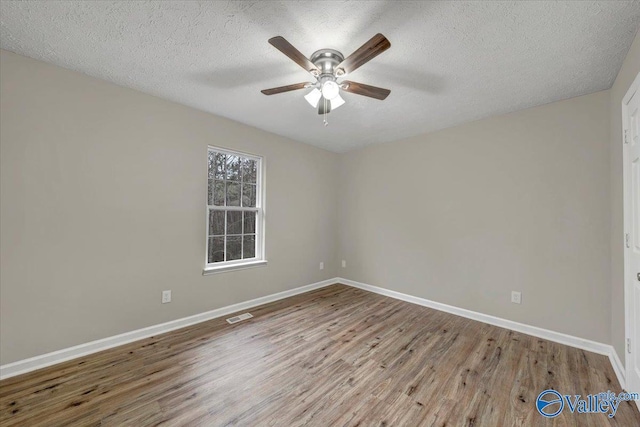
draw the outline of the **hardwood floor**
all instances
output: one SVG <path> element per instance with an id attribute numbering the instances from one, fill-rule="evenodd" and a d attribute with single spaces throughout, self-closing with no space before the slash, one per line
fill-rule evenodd
<path id="1" fill-rule="evenodd" d="M 535 400 L 539 392 L 551 387 L 563 393 L 585 395 L 611 390 L 617 392 L 621 389 L 606 357 L 341 285 L 336 285 L 249 310 L 255 318 L 233 325 L 218 319 L 122 346 L 0 382 L 0 426 L 223 426 L 230 425 L 253 426 L 464 426 L 548 426 L 639 426 L 640 416 L 633 403 L 622 403 L 614 419 L 602 414 L 571 414 L 566 410 L 555 419 L 546 420 L 535 410 Z"/>

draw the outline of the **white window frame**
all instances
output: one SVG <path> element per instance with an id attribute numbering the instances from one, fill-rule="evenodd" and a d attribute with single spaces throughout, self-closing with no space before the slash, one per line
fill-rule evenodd
<path id="1" fill-rule="evenodd" d="M 224 154 L 238 156 L 256 161 L 256 207 L 228 206 L 217 206 L 208 204 L 208 192 L 206 202 L 205 256 L 203 273 L 204 275 L 233 270 L 262 266 L 267 264 L 264 247 L 264 179 L 263 175 L 264 167 L 264 157 L 239 151 L 213 146 L 207 146 L 207 192 L 209 183 L 208 168 L 208 156 L 211 151 Z M 210 210 L 235 211 L 245 211 L 256 212 L 255 237 L 256 246 L 255 251 L 255 257 L 251 258 L 211 263 L 208 262 L 209 245 L 209 230 Z M 226 214 L 225 216 L 225 247 L 226 245 Z"/>

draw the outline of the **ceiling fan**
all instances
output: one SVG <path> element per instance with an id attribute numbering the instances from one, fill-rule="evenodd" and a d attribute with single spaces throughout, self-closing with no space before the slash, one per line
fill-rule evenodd
<path id="1" fill-rule="evenodd" d="M 318 114 L 326 116 L 324 122 L 327 126 L 326 115 L 346 102 L 340 95 L 340 90 L 377 99 L 383 100 L 390 94 L 390 90 L 347 80 L 337 80 L 354 71 L 361 66 L 388 49 L 391 45 L 387 38 L 381 34 L 377 34 L 346 58 L 338 51 L 331 49 L 320 49 L 307 58 L 284 38 L 280 36 L 273 37 L 267 41 L 315 77 L 316 81 L 299 83 L 264 90 L 260 91 L 266 95 L 272 95 L 290 91 L 308 88 L 314 88 L 305 97 L 309 104 L 318 110 Z"/>

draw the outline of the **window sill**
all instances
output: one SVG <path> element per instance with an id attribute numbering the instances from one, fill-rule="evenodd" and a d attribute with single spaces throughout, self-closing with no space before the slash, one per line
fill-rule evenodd
<path id="1" fill-rule="evenodd" d="M 230 271 L 246 269 L 260 267 L 267 265 L 267 260 L 260 260 L 258 261 L 252 261 L 250 262 L 237 264 L 220 266 L 214 267 L 210 267 L 203 269 L 203 275 L 208 275 L 226 272 Z"/>

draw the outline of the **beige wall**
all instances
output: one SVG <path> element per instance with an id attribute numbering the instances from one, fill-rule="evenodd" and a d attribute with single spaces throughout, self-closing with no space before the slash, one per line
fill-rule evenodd
<path id="1" fill-rule="evenodd" d="M 621 99 L 640 69 L 640 42 L 637 37 L 611 90 L 488 119 L 421 136 L 338 155 L 96 79 L 4 51 L 1 51 L 0 198 L 0 363 L 6 363 L 326 279 L 337 275 L 433 300 L 614 345 L 621 358 L 624 350 L 622 254 Z M 264 155 L 267 168 L 267 267 L 201 276 L 204 252 L 207 143 Z M 164 306 L 159 302 L 161 289 L 173 289 L 173 302 Z M 509 303 L 511 289 L 523 291 L 523 305 Z M 347 269 L 338 268 L 339 259 L 347 259 Z M 325 261 L 325 271 L 319 271 L 318 262 Z"/>
<path id="2" fill-rule="evenodd" d="M 624 237 L 623 220 L 622 133 L 622 110 L 621 105 L 622 99 L 640 71 L 640 39 L 637 35 L 629 51 L 622 67 L 610 91 L 610 118 L 611 122 L 610 143 L 611 216 L 611 283 L 612 343 L 624 365 L 625 350 L 624 292 L 623 235 Z"/>
<path id="3" fill-rule="evenodd" d="M 605 343 L 610 342 L 609 147 L 609 91 L 597 93 L 484 120 L 397 142 L 374 146 L 341 156 L 340 240 L 342 257 L 347 260 L 347 268 L 340 271 L 346 278 L 484 313 Z M 522 291 L 522 305 L 510 304 L 510 290 Z"/>
<path id="4" fill-rule="evenodd" d="M 0 360 L 2 364 L 327 279 L 335 276 L 337 155 L 205 113 L 8 52 L 1 51 L 0 195 L 0 267 Z M 267 181 L 266 244 L 269 266 L 202 277 L 205 246 L 206 161 L 208 143 L 265 156 Z M 162 289 L 173 290 L 173 303 L 162 305 L 160 300 Z M 325 261 L 325 270 L 319 271 L 319 261 Z"/>

